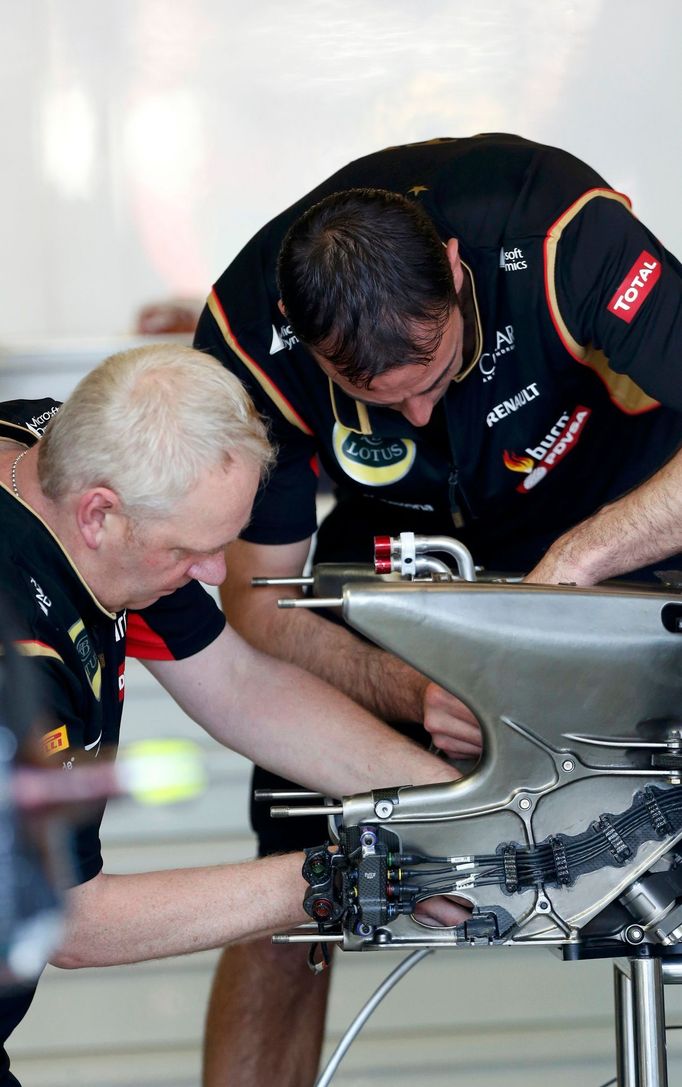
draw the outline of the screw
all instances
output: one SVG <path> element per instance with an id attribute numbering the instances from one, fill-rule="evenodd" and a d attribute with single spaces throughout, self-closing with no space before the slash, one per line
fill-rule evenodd
<path id="1" fill-rule="evenodd" d="M 575 769 L 575 764 L 573 760 L 569 759 L 565 759 L 562 764 L 562 769 L 566 772 L 571 772 Z"/>
<path id="2" fill-rule="evenodd" d="M 644 938 L 644 930 L 638 925 L 629 925 L 625 932 L 625 937 L 628 942 L 634 944 L 640 943 Z"/>
<path id="3" fill-rule="evenodd" d="M 550 903 L 545 899 L 538 900 L 537 907 L 539 910 L 546 911 L 549 909 Z"/>
<path id="4" fill-rule="evenodd" d="M 388 800 L 382 800 L 377 802 L 374 811 L 378 819 L 389 819 L 393 813 L 394 807 L 393 803 Z"/>
<path id="5" fill-rule="evenodd" d="M 522 797 L 519 801 L 519 806 L 521 810 L 527 811 L 531 806 L 531 800 L 526 797 Z"/>

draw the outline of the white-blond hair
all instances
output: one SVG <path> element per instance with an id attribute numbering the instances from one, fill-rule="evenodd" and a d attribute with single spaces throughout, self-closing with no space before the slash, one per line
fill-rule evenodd
<path id="1" fill-rule="evenodd" d="M 240 381 L 213 358 L 188 347 L 168 342 L 131 349 L 111 356 L 84 377 L 49 424 L 39 447 L 38 473 L 43 493 L 53 501 L 94 486 L 107 486 L 116 492 L 130 516 L 169 515 L 178 501 L 187 495 L 204 471 L 242 457 L 257 466 L 263 475 L 275 457 L 264 425 Z"/>

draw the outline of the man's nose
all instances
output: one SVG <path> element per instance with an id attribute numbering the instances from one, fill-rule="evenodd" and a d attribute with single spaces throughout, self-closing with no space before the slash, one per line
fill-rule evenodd
<path id="1" fill-rule="evenodd" d="M 226 574 L 226 565 L 224 553 L 222 552 L 205 558 L 193 564 L 188 571 L 188 575 L 192 578 L 208 584 L 218 586 L 225 580 Z"/>
<path id="2" fill-rule="evenodd" d="M 404 400 L 400 406 L 400 410 L 403 415 L 413 426 L 420 427 L 425 426 L 430 420 L 433 410 L 434 405 L 428 397 L 409 397 Z"/>

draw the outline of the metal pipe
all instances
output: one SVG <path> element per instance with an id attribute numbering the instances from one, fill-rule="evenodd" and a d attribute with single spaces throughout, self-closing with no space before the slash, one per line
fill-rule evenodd
<path id="1" fill-rule="evenodd" d="M 424 958 L 433 952 L 433 948 L 426 948 L 414 952 L 404 960 L 392 971 L 366 1003 L 352 1022 L 338 1044 L 324 1070 L 316 1082 L 315 1087 L 328 1087 L 335 1073 L 349 1048 L 366 1022 L 384 998 L 402 977 L 406 974 Z"/>
<path id="2" fill-rule="evenodd" d="M 637 1087 L 637 1067 L 635 1047 L 635 1036 L 632 997 L 632 986 L 630 978 L 618 963 L 614 963 L 614 994 L 617 1068 L 617 1087 Z"/>
<path id="3" fill-rule="evenodd" d="M 289 807 L 290 806 L 273 806 L 270 810 L 270 818 L 281 818 L 311 816 L 324 816 L 342 814 L 344 809 L 342 804 L 338 805 Z"/>
<path id="4" fill-rule="evenodd" d="M 437 573 L 447 575 L 448 579 L 452 580 L 453 575 L 451 570 L 444 561 L 431 557 L 425 556 L 417 559 L 415 563 L 415 576 L 419 577 L 429 573 Z"/>
<path id="5" fill-rule="evenodd" d="M 305 576 L 295 577 L 253 577 L 251 580 L 252 587 L 275 586 L 287 585 L 298 586 L 312 586 L 315 580 L 313 576 Z"/>
<path id="6" fill-rule="evenodd" d="M 663 984 L 682 984 L 682 960 L 676 958 L 662 959 Z"/>
<path id="7" fill-rule="evenodd" d="M 343 598 L 282 598 L 277 601 L 278 608 L 308 608 L 312 609 L 319 608 L 341 607 L 343 604 Z"/>
<path id="8" fill-rule="evenodd" d="M 632 998 L 634 1009 L 635 1045 L 638 1069 L 637 1087 L 668 1087 L 662 966 L 659 958 L 644 959 L 634 958 L 630 961 L 632 988 Z"/>
<path id="9" fill-rule="evenodd" d="M 269 802 L 281 800 L 296 799 L 322 799 L 323 793 L 301 790 L 266 790 L 256 789 L 253 794 L 253 798 L 255 802 Z"/>
<path id="10" fill-rule="evenodd" d="M 444 536 L 434 536 L 414 535 L 416 553 L 420 555 L 432 551 L 442 551 L 454 558 L 457 564 L 459 574 L 465 581 L 476 582 L 476 571 L 471 554 L 465 546 L 455 539 Z"/>
<path id="11" fill-rule="evenodd" d="M 344 940 L 344 934 L 322 934 L 316 932 L 303 933 L 276 934 L 272 936 L 272 944 L 278 944 L 322 943 L 342 943 Z"/>

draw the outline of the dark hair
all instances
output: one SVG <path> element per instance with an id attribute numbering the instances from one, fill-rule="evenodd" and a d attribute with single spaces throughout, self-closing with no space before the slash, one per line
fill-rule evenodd
<path id="1" fill-rule="evenodd" d="M 378 375 L 399 365 L 431 362 L 457 299 L 447 252 L 430 220 L 420 207 L 394 192 L 366 188 L 334 193 L 312 207 L 292 225 L 282 244 L 278 264 L 278 283 L 287 318 L 300 341 L 319 350 L 342 375 L 353 384 L 366 387 Z"/>

